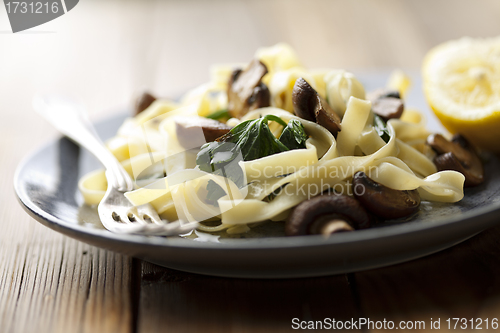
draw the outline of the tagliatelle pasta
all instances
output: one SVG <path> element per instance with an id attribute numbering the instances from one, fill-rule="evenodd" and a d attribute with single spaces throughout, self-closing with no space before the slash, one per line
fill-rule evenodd
<path id="1" fill-rule="evenodd" d="M 246 232 L 255 222 L 284 220 L 294 206 L 327 190 L 350 194 L 354 190 L 350 181 L 356 172 L 363 171 L 374 181 L 396 190 L 417 190 L 424 201 L 457 202 L 463 198 L 464 175 L 455 171 L 438 172 L 423 144 L 428 135 L 422 115 L 408 108 L 401 118 L 387 121 L 386 130 L 390 138 L 386 142 L 375 127 L 371 101 L 365 100 L 365 89 L 353 74 L 340 70 L 308 70 L 301 66 L 292 50 L 283 43 L 272 48 L 260 49 L 255 56 L 266 66 L 268 71 L 261 80 L 269 89 L 271 106 L 251 110 L 240 119 L 233 118 L 226 121 L 232 126 L 270 115 L 277 116 L 285 123 L 295 120 L 301 123 L 307 135 L 304 149 L 293 149 L 250 160 L 235 159 L 233 163 L 242 169 L 242 181 L 201 170 L 196 159 L 204 139 L 201 127 L 198 133 L 202 142 L 193 135 L 192 147 L 183 143 L 178 133 L 178 117 L 197 119 L 209 116 L 227 107 L 227 91 L 232 69 L 226 66 L 218 66 L 212 70 L 213 78 L 210 82 L 188 93 L 179 103 L 157 100 L 141 113 L 125 121 L 115 138 L 109 140 L 108 147 L 136 181 L 137 189 L 125 195 L 135 206 L 150 202 L 162 217 L 171 221 L 179 219 L 186 222 L 200 221 L 199 230 L 210 232 L 226 230 L 230 233 Z M 342 119 L 341 130 L 336 137 L 321 124 L 295 116 L 291 92 L 298 77 L 304 78 Z M 104 171 L 95 171 L 80 179 L 79 187 L 87 204 L 94 205 L 103 197 L 107 186 Z M 213 182 L 225 192 L 215 203 L 207 199 Z M 269 125 L 271 132 L 278 138 L 284 127 L 275 122 Z"/>

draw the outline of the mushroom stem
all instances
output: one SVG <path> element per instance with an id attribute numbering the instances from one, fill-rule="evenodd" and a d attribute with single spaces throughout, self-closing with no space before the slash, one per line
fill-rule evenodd
<path id="1" fill-rule="evenodd" d="M 325 223 L 320 230 L 321 234 L 327 237 L 335 233 L 352 231 L 354 230 L 351 225 L 349 225 L 346 221 L 339 219 L 334 219 Z"/>
<path id="2" fill-rule="evenodd" d="M 361 204 L 355 198 L 343 195 L 331 194 L 333 195 L 321 195 L 305 201 L 296 206 L 289 215 L 285 225 L 285 234 L 288 236 L 294 236 L 316 234 L 329 234 L 356 229 L 368 228 L 370 225 L 370 217 Z"/>

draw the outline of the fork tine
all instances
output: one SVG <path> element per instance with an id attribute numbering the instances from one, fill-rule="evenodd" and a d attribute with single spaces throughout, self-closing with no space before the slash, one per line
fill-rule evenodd
<path id="1" fill-rule="evenodd" d="M 137 214 L 133 212 L 128 212 L 120 215 L 120 219 L 126 223 L 129 224 L 139 224 L 144 225 L 148 224 L 140 214 Z M 132 218 L 132 222 L 131 220 Z"/>
<path id="2" fill-rule="evenodd" d="M 129 208 L 126 214 L 128 215 L 126 216 L 132 216 L 134 220 L 132 223 L 138 223 L 144 225 L 149 223 L 146 221 L 145 221 L 143 214 L 141 214 L 138 208 L 134 206 Z"/>
<path id="3" fill-rule="evenodd" d="M 174 221 L 176 222 L 171 222 L 166 224 L 161 228 L 161 232 L 156 232 L 156 234 L 161 234 L 165 236 L 172 235 L 177 235 L 185 233 L 191 231 L 197 225 L 196 221 L 194 224 L 190 223 L 184 224 L 180 221 Z"/>
<path id="4" fill-rule="evenodd" d="M 159 216 L 155 210 L 154 212 L 145 214 L 148 215 L 153 223 L 160 225 L 164 225 L 165 223 Z"/>
<path id="5" fill-rule="evenodd" d="M 119 215 L 120 221 L 123 223 L 128 223 L 126 224 L 134 223 L 129 220 L 128 213 L 124 212 L 120 214 Z"/>
<path id="6" fill-rule="evenodd" d="M 165 223 L 159 216 L 155 209 L 149 204 L 147 204 L 137 207 L 137 209 L 138 213 L 143 216 L 143 217 L 147 215 L 151 221 L 155 224 L 164 225 Z"/>
<path id="7" fill-rule="evenodd" d="M 151 219 L 152 222 L 159 225 L 165 224 L 164 223 L 160 217 L 159 218 L 158 214 L 153 214 L 153 216 L 149 215 Z"/>

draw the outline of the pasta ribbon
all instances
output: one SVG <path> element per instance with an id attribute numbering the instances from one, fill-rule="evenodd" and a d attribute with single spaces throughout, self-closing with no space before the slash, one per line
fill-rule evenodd
<path id="1" fill-rule="evenodd" d="M 235 67 L 231 64 L 212 67 L 211 81 L 190 91 L 178 103 L 159 99 L 137 116 L 126 119 L 115 137 L 108 142 L 108 147 L 135 181 L 136 189 L 125 194 L 133 205 L 150 203 L 163 218 L 170 220 L 211 222 L 199 225 L 199 230 L 209 232 L 225 230 L 229 233 L 246 232 L 255 222 L 284 220 L 294 206 L 327 190 L 352 195 L 351 179 L 357 171 L 362 171 L 375 181 L 396 190 L 417 190 L 423 200 L 442 202 L 457 202 L 463 198 L 464 175 L 454 171 L 438 171 L 423 146 L 429 133 L 425 127 L 425 118 L 416 110 L 406 109 L 401 119 L 392 119 L 386 123 L 384 139 L 376 128 L 370 101 L 365 100 L 365 89 L 353 74 L 342 70 L 307 70 L 300 63 L 293 50 L 287 44 L 280 44 L 259 50 L 255 56 L 267 66 L 268 72 L 262 80 L 269 88 L 272 106 L 251 111 L 239 119 L 228 119 L 227 124 L 232 126 L 268 115 L 275 115 L 283 120 L 269 125 L 270 132 L 278 139 L 285 124 L 293 120 L 301 123 L 308 138 L 302 137 L 306 148 L 286 150 L 271 155 L 235 163 L 241 169 L 243 180 L 231 178 L 223 173 L 201 171 L 195 162 L 200 147 L 184 147 L 178 139 L 176 124 L 177 118 L 206 116 L 227 108 L 227 82 Z M 341 130 L 336 137 L 321 125 L 295 116 L 292 100 L 293 85 L 302 76 L 329 104 L 342 117 Z M 106 192 L 107 183 L 103 169 L 84 175 L 78 185 L 86 204 L 97 205 Z M 404 93 L 410 83 L 399 73 L 391 83 Z M 216 191 L 218 200 L 208 200 Z"/>

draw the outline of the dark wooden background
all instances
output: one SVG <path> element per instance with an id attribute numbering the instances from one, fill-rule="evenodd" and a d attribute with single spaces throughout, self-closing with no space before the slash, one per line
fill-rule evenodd
<path id="1" fill-rule="evenodd" d="M 291 43 L 307 66 L 343 68 L 361 70 L 402 68 L 417 70 L 427 50 L 438 43 L 463 36 L 482 37 L 500 35 L 500 0 L 446 0 L 268 1 L 97 1 L 85 0 L 63 17 L 23 33 L 11 34 L 5 10 L 0 9 L 0 234 L 0 332 L 247 332 L 254 331 L 277 332 L 291 331 L 292 317 L 304 320 L 345 319 L 367 317 L 373 320 L 424 320 L 429 331 L 429 320 L 440 318 L 442 327 L 446 318 L 494 318 L 500 316 L 500 227 L 488 230 L 458 246 L 428 257 L 399 265 L 347 275 L 291 280 L 250 280 L 207 277 L 170 270 L 84 244 L 47 229 L 28 217 L 17 203 L 12 188 L 14 170 L 22 157 L 45 141 L 55 137 L 57 132 L 33 113 L 30 103 L 35 92 L 54 91 L 77 95 L 87 102 L 92 119 L 107 117 L 129 104 L 134 95 L 146 88 L 165 96 L 173 96 L 208 79 L 208 66 L 213 63 L 249 61 L 257 47 L 271 45 L 282 40 Z"/>

